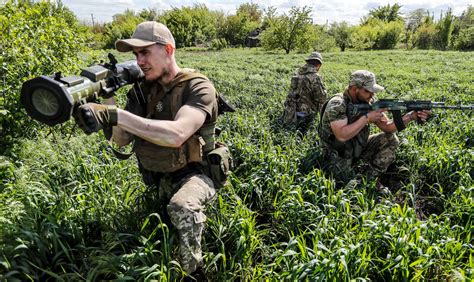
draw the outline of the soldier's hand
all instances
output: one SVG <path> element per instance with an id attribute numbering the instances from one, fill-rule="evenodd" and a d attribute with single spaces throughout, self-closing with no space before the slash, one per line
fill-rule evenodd
<path id="1" fill-rule="evenodd" d="M 382 109 L 379 109 L 374 111 L 370 111 L 367 116 L 369 124 L 370 123 L 376 123 L 379 121 L 384 119 L 385 117 L 384 112 L 388 111 L 387 110 L 386 108 Z"/>
<path id="2" fill-rule="evenodd" d="M 419 111 L 412 111 L 408 113 L 410 117 L 410 121 L 411 120 L 417 121 L 417 123 L 422 123 L 426 122 L 429 117 L 430 113 L 430 111 L 428 110 L 423 110 Z"/>
<path id="3" fill-rule="evenodd" d="M 79 126 L 86 134 L 90 134 L 98 131 L 105 128 L 109 128 L 117 124 L 117 110 L 116 106 L 110 105 L 105 105 L 93 103 L 87 103 L 76 108 L 73 114 L 76 122 Z"/>

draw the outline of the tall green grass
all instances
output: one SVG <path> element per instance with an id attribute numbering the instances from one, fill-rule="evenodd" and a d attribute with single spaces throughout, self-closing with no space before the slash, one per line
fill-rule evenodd
<path id="1" fill-rule="evenodd" d="M 223 130 L 219 138 L 230 146 L 236 165 L 227 186 L 221 189 L 207 212 L 208 221 L 203 240 L 206 273 L 212 281 L 258 281 L 445 280 L 461 281 L 474 279 L 474 248 L 472 243 L 474 206 L 473 199 L 473 116 L 472 112 L 434 111 L 432 119 L 425 125 L 413 124 L 398 135 L 402 143 L 391 175 L 387 176 L 393 195 L 382 198 L 377 194 L 374 182 L 363 182 L 341 189 L 316 166 L 307 166 L 309 158 L 318 159 L 318 137 L 315 123 L 305 135 L 282 125 L 280 119 L 292 72 L 304 62 L 305 54 L 266 53 L 259 50 L 238 49 L 215 52 L 176 51 L 180 65 L 195 68 L 209 76 L 217 87 L 237 108 L 238 112 L 220 117 L 219 125 Z M 134 160 L 120 161 L 115 159 L 100 134 L 86 136 L 76 129 L 70 138 L 59 130 L 53 130 L 54 134 L 33 136 L 30 140 L 21 140 L 9 155 L 1 157 L 0 222 L 0 274 L 4 279 L 33 280 L 148 280 L 173 281 L 181 279 L 183 273 L 177 259 L 177 236 L 159 209 L 155 191 L 145 189 Z M 422 51 L 333 52 L 323 55 L 325 60 L 321 73 L 330 94 L 342 92 L 347 85 L 349 73 L 357 69 L 369 69 L 377 74 L 378 82 L 386 88 L 383 98 L 422 99 L 473 104 L 473 53 Z M 409 169 L 405 176 L 396 175 L 396 166 Z M 120 55 L 120 60 L 130 59 L 129 55 Z M 123 92 L 119 98 L 123 104 Z"/>

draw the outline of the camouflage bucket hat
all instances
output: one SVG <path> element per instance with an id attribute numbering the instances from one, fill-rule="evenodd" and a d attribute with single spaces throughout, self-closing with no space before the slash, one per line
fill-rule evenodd
<path id="1" fill-rule="evenodd" d="M 120 52 L 127 52 L 131 51 L 135 47 L 146 47 L 157 43 L 163 45 L 170 44 L 175 48 L 175 41 L 173 36 L 168 28 L 164 25 L 160 23 L 153 21 L 148 21 L 139 24 L 135 30 L 133 34 L 131 39 L 124 39 L 116 41 L 115 45 L 117 50 Z"/>
<path id="2" fill-rule="evenodd" d="M 323 61 L 322 56 L 319 52 L 312 52 L 305 60 L 305 61 L 316 60 L 320 62 L 322 65 Z"/>
<path id="3" fill-rule="evenodd" d="M 380 86 L 376 82 L 375 74 L 369 71 L 365 70 L 358 70 L 354 72 L 353 72 L 350 77 L 350 81 L 349 85 L 351 86 L 355 85 L 359 87 L 362 87 L 369 91 L 373 93 L 376 93 L 384 90 L 384 87 Z"/>

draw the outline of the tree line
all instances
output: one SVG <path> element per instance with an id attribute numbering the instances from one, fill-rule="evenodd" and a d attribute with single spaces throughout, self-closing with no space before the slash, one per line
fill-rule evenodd
<path id="1" fill-rule="evenodd" d="M 210 10 L 203 4 L 196 4 L 191 7 L 174 8 L 170 10 L 144 9 L 140 11 L 127 10 L 123 13 L 114 15 L 111 23 L 93 25 L 92 29 L 100 48 L 112 48 L 116 39 L 130 37 L 137 23 L 147 20 L 154 20 L 166 24 L 175 36 L 177 47 L 201 46 L 217 49 L 240 46 L 250 46 L 249 38 L 257 37 L 259 46 L 267 50 L 281 49 L 288 53 L 292 51 L 305 52 L 313 50 L 326 51 L 345 50 L 349 48 L 357 50 L 368 50 L 402 48 L 434 49 L 443 50 L 474 50 L 474 8 L 469 5 L 460 16 L 454 16 L 450 8 L 436 20 L 431 12 L 422 8 L 404 14 L 400 13 L 402 6 L 398 4 L 382 6 L 372 9 L 361 21 L 359 25 L 350 25 L 346 22 L 338 22 L 327 25 L 314 25 L 311 16 L 313 9 L 307 6 L 300 7 L 294 6 L 287 13 L 279 14 L 274 6 L 264 9 L 253 3 L 244 3 L 239 6 L 235 14 L 226 15 L 221 11 Z"/>

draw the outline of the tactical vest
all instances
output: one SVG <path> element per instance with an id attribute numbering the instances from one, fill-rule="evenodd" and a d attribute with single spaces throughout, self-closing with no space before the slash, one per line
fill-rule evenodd
<path id="1" fill-rule="evenodd" d="M 215 131 L 216 121 L 204 125 L 186 141 L 183 145 L 178 148 L 167 147 L 154 144 L 136 136 L 135 139 L 135 152 L 139 161 L 144 168 L 150 171 L 165 173 L 174 172 L 184 167 L 190 163 L 199 163 L 203 162 L 203 157 L 215 148 Z M 159 120 L 173 120 L 181 107 L 188 98 L 189 81 L 196 78 L 208 80 L 207 77 L 190 69 L 182 69 L 180 78 L 172 82 L 167 91 L 156 86 L 151 89 L 146 98 L 147 102 L 145 112 L 147 118 Z"/>
<path id="2" fill-rule="evenodd" d="M 355 115 L 348 110 L 348 104 L 352 103 L 349 97 L 340 93 L 334 96 L 326 101 L 323 106 L 321 110 L 320 117 L 320 123 L 318 127 L 319 134 L 321 139 L 322 140 L 326 150 L 335 150 L 341 158 L 350 159 L 358 159 L 361 155 L 363 149 L 367 146 L 370 129 L 368 124 L 355 136 L 351 139 L 345 142 L 338 141 L 332 131 L 323 131 L 322 128 L 323 115 L 326 109 L 328 102 L 335 97 L 339 97 L 343 99 L 346 109 L 346 115 L 348 119 L 348 124 L 351 124 L 360 118 L 360 114 Z"/>
<path id="3" fill-rule="evenodd" d="M 314 101 L 309 97 L 308 97 L 303 88 L 308 84 L 308 72 L 301 72 L 301 68 L 297 73 L 291 77 L 290 89 L 284 104 L 285 110 L 284 108 L 283 120 L 285 124 L 296 123 L 300 118 L 304 118 L 319 110 L 319 104 Z M 324 86 L 323 89 L 324 92 Z"/>

